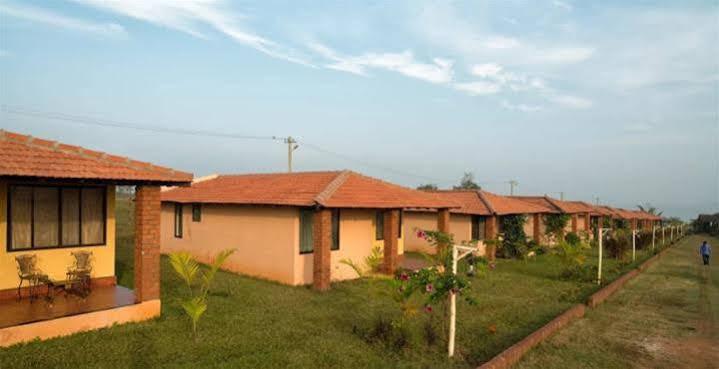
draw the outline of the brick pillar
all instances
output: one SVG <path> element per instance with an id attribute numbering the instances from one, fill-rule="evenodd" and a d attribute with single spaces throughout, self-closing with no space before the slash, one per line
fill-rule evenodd
<path id="1" fill-rule="evenodd" d="M 491 240 L 496 240 L 498 233 L 498 218 L 496 215 L 494 216 L 487 217 L 485 224 L 485 235 L 486 239 Z M 496 246 L 489 246 L 489 244 L 486 248 L 486 257 L 491 261 L 495 260 L 496 250 Z"/>
<path id="2" fill-rule="evenodd" d="M 137 186 L 135 197 L 135 235 L 134 268 L 135 299 L 137 303 L 160 298 L 160 219 L 161 207 L 159 186 Z"/>
<path id="3" fill-rule="evenodd" d="M 637 220 L 635 219 L 631 219 L 631 228 L 632 230 L 636 230 L 637 228 Z"/>
<path id="4" fill-rule="evenodd" d="M 572 232 L 576 234 L 578 231 L 578 214 L 571 214 L 571 226 Z"/>
<path id="5" fill-rule="evenodd" d="M 393 274 L 397 268 L 399 256 L 398 243 L 399 233 L 398 235 L 399 219 L 399 210 L 389 210 L 384 212 L 384 260 L 383 269 L 386 274 Z"/>
<path id="6" fill-rule="evenodd" d="M 449 209 L 439 209 L 438 211 L 437 226 L 437 230 L 446 234 L 450 234 L 450 213 Z M 440 244 L 439 247 L 448 247 L 448 245 Z"/>
<path id="7" fill-rule="evenodd" d="M 332 241 L 331 234 L 331 229 L 332 221 L 331 210 L 327 209 L 317 209 L 313 215 L 313 289 L 323 291 L 330 289 L 331 271 L 331 245 Z"/>
<path id="8" fill-rule="evenodd" d="M 585 230 L 589 235 L 591 232 L 591 215 L 590 213 L 586 213 L 584 217 L 585 229 Z"/>
<path id="9" fill-rule="evenodd" d="M 534 215 L 533 213 L 533 237 L 534 241 L 538 244 L 541 243 L 540 217 L 541 216 L 539 213 L 535 213 Z"/>

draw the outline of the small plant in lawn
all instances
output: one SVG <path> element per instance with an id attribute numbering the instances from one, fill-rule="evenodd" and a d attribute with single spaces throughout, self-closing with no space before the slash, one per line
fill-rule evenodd
<path id="1" fill-rule="evenodd" d="M 348 266 L 352 268 L 360 277 L 364 277 L 379 272 L 381 266 L 384 258 L 382 250 L 379 246 L 374 246 L 369 254 L 364 260 L 364 265 L 361 265 L 347 258 L 340 260 L 340 263 Z"/>
<path id="2" fill-rule="evenodd" d="M 171 265 L 176 274 L 184 281 L 188 289 L 188 294 L 186 298 L 181 300 L 181 306 L 192 322 L 192 333 L 196 337 L 197 330 L 197 325 L 200 319 L 207 310 L 207 299 L 212 283 L 217 272 L 221 266 L 226 260 L 235 250 L 233 248 L 219 252 L 216 256 L 213 262 L 208 269 L 203 271 L 199 263 L 187 252 L 176 252 L 169 255 Z M 198 287 L 196 281 L 199 275 L 200 282 Z"/>
<path id="3" fill-rule="evenodd" d="M 573 232 L 567 233 L 564 239 L 567 243 L 573 246 L 577 246 L 581 244 L 582 240 L 578 234 Z"/>
<path id="4" fill-rule="evenodd" d="M 622 261 L 625 259 L 631 247 L 632 242 L 631 239 L 631 231 L 621 228 L 615 229 L 609 232 L 604 243 L 604 247 L 606 250 L 609 257 Z"/>
<path id="5" fill-rule="evenodd" d="M 587 268 L 585 268 L 586 258 L 585 250 L 589 247 L 581 241 L 573 243 L 566 240 L 560 242 L 555 249 L 556 254 L 563 267 L 561 277 L 568 279 L 586 279 L 589 274 Z"/>

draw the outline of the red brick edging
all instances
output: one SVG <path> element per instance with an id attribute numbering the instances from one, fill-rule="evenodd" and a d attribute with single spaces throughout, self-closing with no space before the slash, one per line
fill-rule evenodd
<path id="1" fill-rule="evenodd" d="M 566 326 L 572 321 L 584 316 L 586 308 L 584 304 L 577 304 L 555 318 L 544 326 L 502 352 L 489 361 L 477 368 L 480 369 L 501 369 L 508 368 L 512 365 L 520 360 L 523 355 L 557 331 Z"/>
<path id="2" fill-rule="evenodd" d="M 487 362 L 478 367 L 477 369 L 504 369 L 509 368 L 520 360 L 524 354 L 559 330 L 563 328 L 573 321 L 584 316 L 587 307 L 594 308 L 600 304 L 612 295 L 630 280 L 653 264 L 662 256 L 677 242 L 675 241 L 637 267 L 590 296 L 586 304 L 578 304 L 564 312 L 542 327 L 520 341 L 511 346 Z"/>

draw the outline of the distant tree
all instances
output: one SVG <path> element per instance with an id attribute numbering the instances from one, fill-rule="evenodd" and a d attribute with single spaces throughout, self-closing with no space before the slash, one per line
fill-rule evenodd
<path id="1" fill-rule="evenodd" d="M 473 173 L 469 172 L 465 172 L 463 176 L 460 181 L 460 185 L 452 187 L 456 190 L 463 189 L 474 189 L 478 190 L 482 187 L 474 181 L 474 177 Z"/>
<path id="2" fill-rule="evenodd" d="M 653 215 L 660 216 L 664 213 L 660 211 L 659 212 L 657 208 L 653 206 L 649 203 L 645 203 L 644 205 L 637 205 L 637 206 L 640 210 L 648 213 Z"/>
<path id="3" fill-rule="evenodd" d="M 429 184 L 423 184 L 417 187 L 417 190 L 428 191 L 435 191 L 439 189 L 437 185 L 435 184 L 427 183 Z"/>

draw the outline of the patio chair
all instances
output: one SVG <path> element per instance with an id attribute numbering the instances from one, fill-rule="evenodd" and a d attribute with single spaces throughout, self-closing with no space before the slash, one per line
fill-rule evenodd
<path id="1" fill-rule="evenodd" d="M 16 259 L 18 270 L 18 276 L 20 280 L 17 292 L 19 301 L 21 298 L 21 288 L 24 281 L 28 281 L 30 289 L 30 297 L 34 297 L 33 290 L 36 286 L 39 279 L 46 276 L 37 266 L 37 256 L 33 254 L 24 254 L 16 257 Z"/>
<path id="2" fill-rule="evenodd" d="M 86 296 L 88 295 L 91 289 L 90 279 L 92 270 L 92 252 L 86 251 L 71 252 L 71 254 L 74 258 L 74 262 L 67 272 L 67 277 L 68 281 L 76 281 L 79 285 L 79 291 L 81 295 Z"/>

